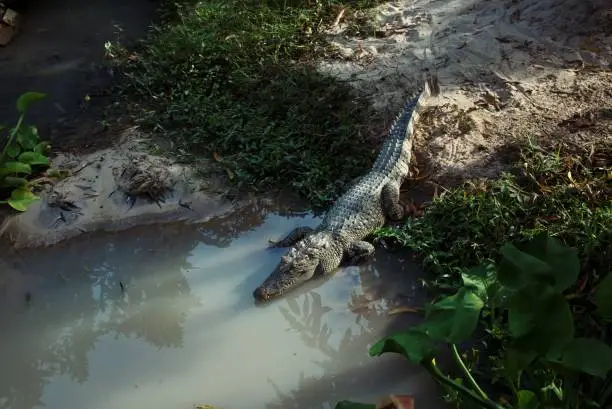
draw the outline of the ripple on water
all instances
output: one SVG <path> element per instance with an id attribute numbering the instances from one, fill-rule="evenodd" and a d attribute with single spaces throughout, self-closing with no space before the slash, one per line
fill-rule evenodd
<path id="1" fill-rule="evenodd" d="M 415 393 L 419 406 L 442 406 L 426 373 L 394 356 L 369 358 L 367 348 L 389 330 L 414 321 L 414 317 L 404 316 L 392 322 L 386 311 L 399 302 L 420 305 L 424 299 L 417 289 L 415 265 L 379 250 L 375 260 L 362 266 L 342 268 L 330 279 L 315 281 L 275 303 L 255 308 L 251 293 L 278 261 L 283 249 L 267 249 L 268 239 L 276 239 L 298 225 L 315 225 L 319 220 L 308 213 L 300 216 L 282 216 L 255 205 L 197 227 L 182 225 L 149 226 L 118 233 L 88 235 L 50 248 L 21 252 L 16 258 L 0 260 L 0 286 L 1 296 L 0 323 L 3 341 L 0 351 L 0 408 L 17 409 L 44 407 L 48 409 L 169 408 L 189 408 L 200 402 L 230 409 L 283 408 L 332 408 L 336 401 L 348 398 L 370 402 L 387 393 Z"/>

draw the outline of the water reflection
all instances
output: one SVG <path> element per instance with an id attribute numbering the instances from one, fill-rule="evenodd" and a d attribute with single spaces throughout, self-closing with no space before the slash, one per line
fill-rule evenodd
<path id="1" fill-rule="evenodd" d="M 250 295 L 254 285 L 266 276 L 284 250 L 267 248 L 267 239 L 275 239 L 297 225 L 315 225 L 317 220 L 305 214 L 288 218 L 271 213 L 270 204 L 260 203 L 198 227 L 175 225 L 141 228 L 115 234 L 91 235 L 47 249 L 15 254 L 0 261 L 0 329 L 3 335 L 3 347 L 0 351 L 0 407 L 9 409 L 54 408 L 95 408 L 121 407 L 178 408 L 204 402 L 227 408 L 318 408 L 348 397 L 373 397 L 393 391 L 426 390 L 421 381 L 414 381 L 414 369 L 398 359 L 372 359 L 367 356 L 367 346 L 391 328 L 387 313 L 388 305 L 403 296 L 419 304 L 413 280 L 407 280 L 411 266 L 381 252 L 375 263 L 344 269 L 326 281 L 313 282 L 295 294 L 265 308 L 256 308 Z"/>

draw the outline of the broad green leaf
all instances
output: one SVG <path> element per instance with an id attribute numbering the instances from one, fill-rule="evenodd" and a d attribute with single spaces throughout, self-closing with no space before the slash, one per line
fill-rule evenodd
<path id="1" fill-rule="evenodd" d="M 17 188 L 25 186 L 27 186 L 28 182 L 28 180 L 24 178 L 18 177 L 7 176 L 1 179 L 0 180 L 0 186 L 5 187 L 13 188 Z"/>
<path id="2" fill-rule="evenodd" d="M 526 350 L 526 351 L 509 346 L 506 350 L 504 361 L 504 371 L 511 379 L 515 378 L 533 362 L 537 355 L 535 351 Z"/>
<path id="3" fill-rule="evenodd" d="M 612 348 L 599 340 L 591 338 L 576 338 L 569 343 L 563 351 L 560 362 L 567 367 L 573 369 L 578 370 L 593 376 L 604 378 L 612 368 Z"/>
<path id="4" fill-rule="evenodd" d="M 481 311 L 484 306 L 483 300 L 474 293 L 470 288 L 462 287 L 456 293 L 428 306 L 426 310 L 426 321 L 421 325 L 434 340 L 441 340 L 452 343 L 456 343 L 464 341 L 470 337 L 477 326 Z"/>
<path id="5" fill-rule="evenodd" d="M 508 323 L 511 336 L 516 340 L 515 346 L 525 351 L 532 350 L 550 357 L 559 356 L 563 349 L 574 336 L 574 324 L 570 308 L 564 296 L 550 285 L 539 283 L 535 283 L 522 289 L 513 295 L 509 302 Z"/>
<path id="6" fill-rule="evenodd" d="M 20 162 L 14 161 L 10 161 L 12 162 L 7 162 L 3 165 L 2 170 L 7 172 L 9 173 L 13 173 L 30 174 L 32 171 L 31 167 L 28 164 Z"/>
<path id="7" fill-rule="evenodd" d="M 499 281 L 505 286 L 510 288 L 519 289 L 530 284 L 535 281 L 540 281 L 551 275 L 552 271 L 552 267 L 548 263 L 520 250 L 514 244 L 506 243 L 500 250 L 502 254 L 503 258 L 499 266 L 498 275 Z M 549 280 L 552 281 L 552 276 Z"/>
<path id="8" fill-rule="evenodd" d="M 40 199 L 35 195 L 27 188 L 20 188 L 14 190 L 11 194 L 11 198 L 7 201 L 10 206 L 16 210 L 21 211 L 26 211 L 29 205 Z"/>
<path id="9" fill-rule="evenodd" d="M 556 289 L 563 291 L 571 286 L 577 280 L 580 269 L 579 261 L 576 250 L 563 245 L 558 239 L 542 234 L 537 236 L 519 248 L 511 244 L 504 245 L 501 250 L 503 260 L 499 267 L 498 279 L 506 286 L 518 289 L 535 282 L 547 282 L 553 284 Z"/>
<path id="10" fill-rule="evenodd" d="M 359 403 L 348 401 L 344 400 L 346 401 L 341 401 L 336 404 L 335 409 L 376 409 L 376 404 L 369 404 Z"/>
<path id="11" fill-rule="evenodd" d="M 50 161 L 47 157 L 39 153 L 35 152 L 25 152 L 18 156 L 18 161 L 31 165 L 49 165 Z"/>
<path id="12" fill-rule="evenodd" d="M 487 304 L 493 304 L 491 306 L 499 307 L 503 305 L 508 295 L 509 290 L 503 287 L 497 278 L 497 272 L 495 266 L 492 264 L 482 264 L 466 272 L 462 273 L 462 278 L 464 286 L 472 289 L 476 295 L 482 299 Z"/>
<path id="13" fill-rule="evenodd" d="M 20 154 L 21 150 L 20 146 L 16 143 L 12 142 L 9 146 L 6 147 L 6 152 L 7 156 L 14 159 L 15 158 Z"/>
<path id="14" fill-rule="evenodd" d="M 551 272 L 554 278 L 555 283 L 554 287 L 561 292 L 572 286 L 578 278 L 580 270 L 580 263 L 576 249 L 564 245 L 559 239 L 541 234 L 532 239 L 524 246 L 523 251 L 538 259 L 543 261 L 548 264 L 552 268 Z"/>
<path id="15" fill-rule="evenodd" d="M 18 98 L 16 103 L 16 107 L 19 113 L 22 114 L 27 110 L 32 103 L 42 99 L 46 97 L 46 95 L 42 93 L 36 92 L 26 92 Z"/>
<path id="16" fill-rule="evenodd" d="M 517 402 L 516 409 L 537 409 L 540 405 L 537 397 L 535 393 L 529 390 L 519 390 L 517 394 L 518 396 Z"/>
<path id="17" fill-rule="evenodd" d="M 599 314 L 603 317 L 607 319 L 612 319 L 612 274 L 609 274 L 599 283 L 595 293 L 595 302 L 597 306 L 597 310 Z"/>
<path id="18" fill-rule="evenodd" d="M 372 346 L 369 351 L 369 356 L 378 356 L 384 353 L 400 353 L 413 363 L 420 363 L 434 357 L 436 353 L 436 348 L 432 339 L 425 333 L 414 328 L 409 330 L 392 335 L 379 341 Z"/>
<path id="19" fill-rule="evenodd" d="M 16 139 L 19 144 L 23 149 L 28 150 L 33 150 L 40 141 L 37 128 L 34 126 L 23 126 L 17 134 Z"/>

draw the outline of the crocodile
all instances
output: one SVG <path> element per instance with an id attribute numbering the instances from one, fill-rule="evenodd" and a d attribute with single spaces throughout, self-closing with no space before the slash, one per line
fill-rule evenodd
<path id="1" fill-rule="evenodd" d="M 297 227 L 285 237 L 270 247 L 291 247 L 286 255 L 282 256 L 278 264 L 273 271 L 253 293 L 256 302 L 264 302 L 277 297 L 315 277 L 332 273 L 342 264 L 357 264 L 370 258 L 375 252 L 374 246 L 364 239 L 383 226 L 387 220 L 398 221 L 404 217 L 404 210 L 400 202 L 400 187 L 408 176 L 414 130 L 415 124 L 418 120 L 421 108 L 426 98 L 440 94 L 437 76 L 430 74 L 426 74 L 423 86 L 416 95 L 409 99 L 391 126 L 379 152 L 378 156 L 369 173 L 359 178 L 329 209 L 319 226 L 313 229 L 309 227 Z"/>

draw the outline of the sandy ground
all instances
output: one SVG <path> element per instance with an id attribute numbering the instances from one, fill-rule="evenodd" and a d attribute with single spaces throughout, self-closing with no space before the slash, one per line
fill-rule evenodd
<path id="1" fill-rule="evenodd" d="M 443 95 L 431 101 L 420 125 L 416 146 L 420 176 L 441 184 L 452 184 L 467 178 L 496 177 L 512 158 L 510 146 L 527 138 L 550 142 L 559 140 L 584 141 L 602 139 L 612 142 L 612 3 L 607 0 L 404 0 L 381 5 L 376 11 L 378 28 L 372 37 L 356 38 L 343 35 L 347 25 L 341 22 L 330 30 L 338 58 L 321 63 L 321 69 L 353 85 L 358 94 L 367 98 L 392 121 L 407 97 L 416 90 L 423 68 L 436 72 L 440 80 Z"/>
<path id="2" fill-rule="evenodd" d="M 415 143 L 418 177 L 446 186 L 470 178 L 498 176 L 512 158 L 510 147 L 530 137 L 548 143 L 562 140 L 584 143 L 598 139 L 612 143 L 612 4 L 605 0 L 404 0 L 381 5 L 376 11 L 378 27 L 370 37 L 356 38 L 345 34 L 346 24 L 341 20 L 328 31 L 336 52 L 320 64 L 321 70 L 353 85 L 357 94 L 368 99 L 390 123 L 411 92 L 415 91 L 424 68 L 436 71 L 442 86 L 442 95 L 428 102 Z M 67 177 L 49 184 L 41 202 L 17 217 L 5 220 L 0 232 L 18 247 L 51 244 L 85 231 L 126 228 L 136 224 L 175 219 L 202 220 L 230 209 L 232 205 L 223 198 L 218 185 L 201 184 L 189 169 L 146 153 L 136 129 L 130 129 L 99 135 L 87 128 L 98 121 L 82 119 L 80 126 L 69 128 L 62 140 L 95 147 L 104 140 L 103 150 L 75 155 L 63 152 L 54 159 L 55 166 L 66 171 Z M 51 92 L 53 106 L 71 107 L 60 122 L 71 124 L 84 117 L 81 95 L 92 91 L 85 85 L 90 77 L 105 82 L 96 62 L 101 63 L 103 39 L 111 37 L 113 12 L 127 19 L 137 5 L 119 4 L 114 0 L 109 7 L 113 10 L 101 20 L 94 19 L 90 11 L 102 5 L 83 5 L 76 7 L 89 24 L 100 23 L 99 35 L 86 36 L 81 47 L 96 46 L 95 51 L 79 52 L 68 46 L 53 68 L 37 68 L 35 61 L 53 53 L 44 53 L 39 45 L 16 59 L 29 61 L 28 69 L 19 71 L 16 63 L 0 64 L 1 78 L 11 77 L 11 87 L 2 94 L 2 109 L 12 105 L 12 99 L 25 88 Z M 144 33 L 148 14 L 144 13 L 134 21 L 137 29 L 127 30 L 127 39 Z M 43 115 L 33 119 L 44 120 L 56 140 L 58 125 Z M 35 41 L 25 36 L 14 43 L 14 47 L 22 47 L 19 42 Z M 29 35 L 44 39 L 45 30 Z M 90 116 L 99 112 L 85 107 Z M 54 85 L 48 78 L 56 78 L 60 85 Z M 63 87 L 46 91 L 43 87 Z M 61 9 L 55 3 L 48 9 Z M 64 15 L 59 21 L 69 21 Z"/>

